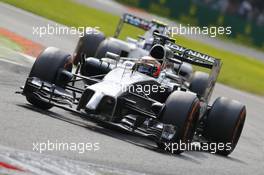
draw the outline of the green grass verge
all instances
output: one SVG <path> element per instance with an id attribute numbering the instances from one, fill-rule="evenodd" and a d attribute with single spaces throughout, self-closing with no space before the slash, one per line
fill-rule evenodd
<path id="1" fill-rule="evenodd" d="M 0 0 L 0 1 L 8 3 L 31 12 L 65 25 L 77 27 L 89 26 L 91 27 L 98 26 L 105 34 L 109 36 L 113 35 L 116 26 L 120 17 L 81 5 L 70 0 Z M 222 59 L 223 61 L 223 65 L 220 76 L 218 80 L 222 83 L 236 88 L 261 95 L 264 95 L 264 63 L 253 58 L 229 52 L 209 46 L 209 45 L 185 38 L 181 36 L 176 37 L 177 43 L 190 48 Z M 122 33 L 121 38 L 128 36 L 135 36 L 139 34 L 140 30 L 132 27 L 127 27 Z"/>

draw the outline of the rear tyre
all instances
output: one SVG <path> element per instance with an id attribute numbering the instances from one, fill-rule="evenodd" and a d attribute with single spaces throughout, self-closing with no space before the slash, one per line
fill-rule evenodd
<path id="1" fill-rule="evenodd" d="M 191 64 L 183 62 L 182 65 L 176 64 L 174 64 L 174 68 L 173 68 L 175 72 L 179 72 L 180 76 L 181 76 L 188 80 L 190 79 L 192 74 L 193 74 L 193 69 Z"/>
<path id="2" fill-rule="evenodd" d="M 190 88 L 190 92 L 191 91 L 197 94 L 199 98 L 200 97 L 201 97 L 205 94 L 209 79 L 209 75 L 208 74 L 203 72 L 202 72 L 199 71 L 195 72 L 191 79 L 189 90 Z"/>
<path id="3" fill-rule="evenodd" d="M 60 71 L 64 70 L 71 71 L 72 69 L 72 62 L 71 55 L 61 51 L 58 49 L 53 47 L 49 47 L 44 50 L 37 58 L 30 72 L 29 77 L 36 77 L 44 81 L 55 84 L 60 86 L 65 82 L 61 82 L 59 78 L 60 72 Z M 41 100 L 35 95 L 25 86 L 24 91 L 27 101 L 37 107 L 44 110 L 51 109 L 52 105 L 48 103 Z"/>
<path id="4" fill-rule="evenodd" d="M 101 44 L 99 45 L 94 57 L 98 58 L 99 59 L 104 58 L 106 57 L 106 53 L 109 52 L 119 55 L 121 55 L 121 51 L 122 51 L 119 44 L 108 38 L 109 39 L 105 39 L 103 42 L 99 43 Z"/>
<path id="5" fill-rule="evenodd" d="M 170 95 L 166 101 L 164 106 L 161 112 L 161 117 L 160 115 L 161 121 L 165 124 L 171 124 L 175 126 L 177 131 L 176 130 L 177 134 L 174 137 L 170 143 L 158 143 L 158 147 L 162 149 L 165 149 L 166 145 L 170 144 L 172 147 L 172 144 L 177 146 L 178 148 L 179 149 L 175 149 L 172 153 L 177 154 L 181 154 L 184 150 L 180 148 L 180 143 L 184 143 L 185 144 L 190 143 L 193 138 L 199 117 L 200 105 L 199 100 L 196 96 L 196 95 L 191 93 L 179 91 L 175 91 Z M 171 150 L 164 150 L 167 151 L 171 152 Z"/>
<path id="6" fill-rule="evenodd" d="M 227 98 L 222 97 L 218 97 L 215 101 L 207 117 L 205 126 L 204 135 L 205 137 L 210 143 L 223 144 L 225 145 L 225 149 L 217 149 L 216 153 L 222 155 L 226 156 L 230 154 L 235 148 L 242 132 L 246 116 L 246 109 L 244 105 L 237 101 L 231 100 Z"/>
<path id="7" fill-rule="evenodd" d="M 73 58 L 73 62 L 76 66 L 79 63 L 83 56 L 87 57 L 85 58 L 91 57 L 95 57 L 95 53 L 96 53 L 98 47 L 103 40 L 105 40 L 105 36 L 104 33 L 100 32 L 101 31 L 97 31 L 90 34 L 87 34 L 80 38 L 77 44 L 74 54 Z"/>

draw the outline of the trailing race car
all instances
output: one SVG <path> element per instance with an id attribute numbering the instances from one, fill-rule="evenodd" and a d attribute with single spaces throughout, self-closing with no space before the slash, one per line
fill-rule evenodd
<path id="1" fill-rule="evenodd" d="M 158 44 L 154 45 L 150 51 L 148 56 L 133 58 L 121 57 L 118 54 L 107 52 L 105 58 L 100 59 L 92 57 L 88 57 L 82 61 L 77 63 L 77 67 L 74 73 L 72 71 L 72 59 L 71 55 L 52 47 L 46 49 L 39 55 L 34 64 L 27 79 L 22 93 L 30 103 L 39 108 L 47 110 L 55 106 L 75 112 L 88 118 L 93 118 L 95 122 L 103 123 L 129 131 L 154 140 L 160 148 L 170 152 L 179 154 L 189 148 L 181 149 L 176 145 L 193 143 L 192 142 L 195 135 L 195 141 L 202 143 L 212 143 L 223 144 L 226 149 L 217 148 L 217 154 L 228 155 L 234 150 L 236 146 L 243 128 L 246 116 L 246 109 L 244 105 L 238 102 L 224 97 L 220 97 L 210 106 L 209 101 L 221 67 L 220 60 L 201 53 L 186 49 L 182 51 L 183 47 L 180 47 L 172 43 L 170 43 L 165 46 Z M 193 93 L 189 90 L 191 85 L 200 88 L 201 84 L 197 79 L 188 86 L 181 82 L 181 77 L 169 72 L 171 63 L 176 64 L 184 62 L 210 69 L 211 73 L 206 84 L 206 91 L 202 94 Z"/>
<path id="2" fill-rule="evenodd" d="M 75 50 L 73 56 L 73 62 L 76 66 L 84 58 L 92 57 L 100 59 L 104 57 L 107 52 L 114 53 L 122 57 L 135 58 L 139 58 L 143 56 L 149 55 L 149 51 L 155 43 L 155 38 L 157 38 L 157 34 L 168 37 L 169 41 L 170 31 L 168 25 L 160 21 L 152 19 L 151 21 L 126 13 L 121 16 L 121 17 L 116 29 L 114 36 L 106 38 L 103 32 L 95 30 L 94 29 L 94 33 L 87 34 L 80 38 L 78 42 Z M 128 24 L 143 30 L 146 32 L 143 36 L 139 36 L 139 39 L 135 39 L 127 36 L 126 41 L 124 41 L 118 38 L 123 28 L 124 24 Z M 191 65 L 187 63 L 183 62 L 181 65 L 180 70 L 177 64 L 174 68 L 183 78 L 190 79 L 193 75 L 193 69 Z"/>
<path id="3" fill-rule="evenodd" d="M 87 34 L 80 38 L 77 45 L 74 54 L 73 64 L 77 64 L 83 57 L 94 57 L 100 59 L 105 56 L 106 52 L 111 52 L 119 55 L 122 57 L 139 57 L 144 56 L 149 54 L 149 49 L 153 46 L 152 41 L 153 43 L 153 32 L 157 32 L 168 36 L 169 32 L 167 28 L 167 24 L 161 22 L 156 20 L 149 21 L 133 15 L 125 13 L 125 14 L 121 16 L 120 20 L 115 32 L 114 36 L 106 38 L 103 32 L 96 30 L 92 33 Z M 139 40 L 128 37 L 126 41 L 118 39 L 124 24 L 128 24 L 143 30 L 146 31 L 144 36 L 139 36 Z"/>

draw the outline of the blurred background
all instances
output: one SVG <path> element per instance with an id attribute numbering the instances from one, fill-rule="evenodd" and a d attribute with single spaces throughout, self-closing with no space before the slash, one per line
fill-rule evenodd
<path id="1" fill-rule="evenodd" d="M 232 26 L 232 34 L 226 39 L 229 39 L 264 50 L 264 0 L 176 0 L 178 1 L 164 0 L 118 0 L 118 2 L 122 3 L 143 9 L 155 14 L 170 18 L 182 23 L 187 24 L 202 26 Z"/>

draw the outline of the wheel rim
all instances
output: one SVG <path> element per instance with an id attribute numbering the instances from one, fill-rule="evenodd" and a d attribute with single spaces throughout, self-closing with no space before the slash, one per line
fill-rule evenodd
<path id="1" fill-rule="evenodd" d="M 246 111 L 244 107 L 240 114 L 239 116 L 240 116 L 235 128 L 234 129 L 232 136 L 232 138 L 231 143 L 233 148 L 235 147 L 238 142 L 239 139 L 242 132 L 245 121 Z"/>
<path id="2" fill-rule="evenodd" d="M 192 110 L 186 122 L 185 129 L 184 127 L 184 132 L 183 136 L 181 140 L 185 143 L 188 142 L 189 138 L 190 140 L 194 134 L 195 130 L 195 126 L 198 120 L 199 114 L 199 102 L 196 102 L 193 106 Z"/>

